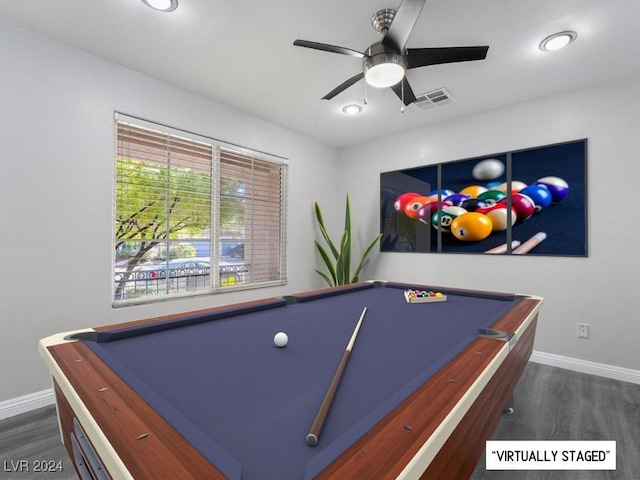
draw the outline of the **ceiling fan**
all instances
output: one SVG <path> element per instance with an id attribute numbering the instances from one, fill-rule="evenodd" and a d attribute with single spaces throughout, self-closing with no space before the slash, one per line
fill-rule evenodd
<path id="1" fill-rule="evenodd" d="M 382 40 L 369 46 L 364 53 L 348 48 L 304 40 L 296 40 L 293 45 L 362 58 L 363 62 L 363 71 L 347 80 L 323 97 L 323 100 L 329 100 L 364 78 L 369 85 L 379 88 L 390 87 L 406 106 L 417 100 L 405 74 L 407 69 L 439 64 L 481 60 L 486 58 L 489 46 L 447 47 L 407 49 L 406 44 L 422 10 L 426 0 L 403 0 L 397 11 L 386 9 L 378 11 L 372 18 L 372 27 L 384 36 Z"/>

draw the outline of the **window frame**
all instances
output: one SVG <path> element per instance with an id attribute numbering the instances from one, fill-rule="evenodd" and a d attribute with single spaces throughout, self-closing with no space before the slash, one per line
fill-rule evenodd
<path id="1" fill-rule="evenodd" d="M 131 305 L 151 304 L 174 299 L 283 285 L 287 284 L 287 202 L 288 160 L 283 157 L 226 142 L 207 136 L 162 124 L 119 112 L 114 113 L 114 168 L 112 192 L 112 224 L 111 299 L 112 307 L 119 307 Z M 153 132 L 211 146 L 212 155 L 211 162 L 210 211 L 209 231 L 210 267 L 208 275 L 208 287 L 195 291 L 153 294 L 130 298 L 119 299 L 115 298 L 117 283 L 117 260 L 116 245 L 121 239 L 117 238 L 117 210 L 119 125 L 123 124 L 152 131 Z M 277 250 L 277 254 L 265 257 L 273 267 L 266 270 L 270 279 L 264 280 L 250 278 L 248 282 L 222 286 L 220 265 L 222 253 L 219 249 L 223 239 L 223 228 L 221 224 L 221 192 L 220 183 L 225 168 L 230 168 L 226 164 L 229 155 L 236 159 L 241 159 L 238 176 L 247 175 L 251 178 L 250 190 L 255 193 L 258 189 L 254 173 L 262 166 L 269 173 L 265 189 L 274 191 L 279 189 L 279 202 L 270 202 L 278 208 L 277 216 L 279 224 L 271 232 L 277 232 L 277 247 L 273 240 L 269 243 L 271 252 Z M 244 218 L 243 228 L 252 230 L 248 235 L 245 231 L 243 235 L 243 249 L 249 244 L 256 245 L 257 241 L 253 233 L 257 221 L 254 215 L 250 215 L 251 219 L 247 224 Z M 257 269 L 261 258 L 259 253 L 255 257 L 258 261 L 253 268 Z M 253 277 L 250 267 L 248 276 Z M 272 211 L 269 220 L 274 218 Z M 166 239 L 166 243 L 170 244 L 170 239 Z M 127 282 L 133 281 L 130 276 Z M 264 205 L 260 201 L 256 205 Z"/>

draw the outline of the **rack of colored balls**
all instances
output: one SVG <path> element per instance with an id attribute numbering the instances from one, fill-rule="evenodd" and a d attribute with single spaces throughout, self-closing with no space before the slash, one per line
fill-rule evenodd
<path id="1" fill-rule="evenodd" d="M 517 223 L 521 223 L 563 200 L 568 195 L 569 185 L 560 177 L 548 176 L 539 179 L 530 184 L 514 180 L 509 183 L 490 182 L 483 185 L 470 185 L 457 192 L 446 189 L 433 191 L 425 195 L 409 191 L 397 197 L 393 207 L 398 213 L 432 226 L 440 231 L 451 234 L 461 241 L 470 242 L 483 240 L 493 232 L 503 231 Z M 511 212 L 508 211 L 508 192 L 510 188 L 510 196 Z"/>
<path id="2" fill-rule="evenodd" d="M 410 289 L 404 291 L 405 300 L 409 303 L 421 303 L 438 302 L 447 301 L 447 296 L 440 292 L 427 291 L 421 290 L 416 290 Z"/>

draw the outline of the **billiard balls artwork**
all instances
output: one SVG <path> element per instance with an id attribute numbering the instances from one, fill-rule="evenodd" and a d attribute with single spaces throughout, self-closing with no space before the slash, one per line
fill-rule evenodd
<path id="1" fill-rule="evenodd" d="M 487 159 L 478 163 L 473 167 L 472 172 L 473 177 L 477 180 L 483 181 L 490 180 L 494 180 L 500 177 L 504 172 L 505 168 L 504 164 L 500 161 L 496 159 Z"/>
<path id="2" fill-rule="evenodd" d="M 476 211 L 480 208 L 486 207 L 491 204 L 494 204 L 477 198 L 471 198 L 461 202 L 460 206 L 469 212 Z"/>
<path id="3" fill-rule="evenodd" d="M 431 223 L 434 228 L 439 229 L 447 233 L 451 231 L 451 226 L 454 220 L 459 216 L 463 214 L 468 213 L 465 209 L 461 207 L 451 206 L 447 206 L 442 208 L 440 212 L 434 213 L 431 219 Z"/>
<path id="4" fill-rule="evenodd" d="M 421 207 L 418 212 L 417 219 L 422 222 L 426 224 L 430 224 L 432 216 L 438 211 L 438 201 L 430 201 Z M 453 205 L 447 200 L 440 203 L 440 207 L 451 206 Z"/>
<path id="5" fill-rule="evenodd" d="M 480 185 L 472 185 L 464 188 L 459 192 L 462 194 L 468 195 L 472 198 L 478 198 L 479 195 L 489 190 L 485 187 Z"/>
<path id="6" fill-rule="evenodd" d="M 506 204 L 497 203 L 477 210 L 477 213 L 481 213 L 487 216 L 492 222 L 492 232 L 505 231 L 509 225 L 513 226 L 517 219 L 517 212 L 512 208 L 509 222 L 509 212 Z"/>
<path id="7" fill-rule="evenodd" d="M 564 179 L 557 177 L 553 176 L 549 176 L 538 179 L 535 183 L 539 185 L 544 185 L 550 191 L 552 198 L 553 203 L 559 202 L 565 198 L 568 193 L 569 187 L 568 183 Z"/>
<path id="8" fill-rule="evenodd" d="M 513 193 L 517 193 L 521 190 L 527 187 L 527 184 L 521 181 L 520 181 L 515 180 L 511 182 L 511 192 Z M 505 182 L 497 186 L 494 186 L 493 189 L 496 190 L 506 193 L 508 188 L 508 184 L 509 183 Z"/>
<path id="9" fill-rule="evenodd" d="M 536 185 L 531 185 L 521 190 L 519 193 L 528 197 L 534 202 L 536 213 L 550 206 L 552 202 L 552 194 L 546 186 L 542 184 L 534 184 Z"/>
<path id="10" fill-rule="evenodd" d="M 394 205 L 395 210 L 403 213 L 407 205 L 412 198 L 420 196 L 418 193 L 410 192 L 401 195 L 395 200 Z"/>
<path id="11" fill-rule="evenodd" d="M 446 189 L 442 189 L 444 190 L 433 190 L 427 195 L 435 200 L 437 200 L 438 195 L 440 195 L 440 198 L 443 199 L 455 193 L 454 191 Z"/>
<path id="12" fill-rule="evenodd" d="M 455 194 L 447 196 L 444 201 L 448 202 L 452 205 L 457 206 L 461 206 L 462 202 L 471 198 L 471 196 L 467 194 L 459 193 L 455 193 Z"/>
<path id="13" fill-rule="evenodd" d="M 489 217 L 483 214 L 475 212 L 469 212 L 455 218 L 451 224 L 451 233 L 460 240 L 465 241 L 473 241 L 473 242 L 482 240 L 489 236 L 493 228 L 492 222 Z"/>
<path id="14" fill-rule="evenodd" d="M 497 159 L 488 159 L 478 163 L 474 168 L 473 177 L 478 181 L 489 180 L 482 184 L 470 185 L 456 192 L 446 188 L 431 191 L 427 194 L 415 192 L 404 192 L 395 199 L 394 206 L 397 215 L 429 225 L 462 242 L 477 242 L 485 239 L 495 232 L 502 232 L 511 227 L 518 228 L 519 224 L 547 209 L 551 208 L 567 196 L 570 187 L 564 179 L 554 176 L 542 177 L 529 185 L 520 179 L 502 183 L 499 179 L 504 172 L 504 165 Z"/>
<path id="15" fill-rule="evenodd" d="M 282 332 L 277 332 L 279 333 L 276 333 L 273 340 L 276 347 L 281 348 L 285 347 L 288 343 L 288 337 L 286 333 Z"/>
<path id="16" fill-rule="evenodd" d="M 505 192 L 490 189 L 485 192 L 481 193 L 477 198 L 486 202 L 487 203 L 496 203 L 503 198 L 507 196 Z"/>
<path id="17" fill-rule="evenodd" d="M 511 204 L 512 208 L 516 211 L 519 223 L 531 217 L 534 213 L 536 211 L 534 202 L 530 198 L 525 195 L 517 193 L 511 196 Z M 507 205 L 507 197 L 498 202 Z"/>
<path id="18" fill-rule="evenodd" d="M 417 219 L 419 211 L 422 207 L 424 205 L 430 202 L 430 198 L 426 196 L 415 196 L 410 199 L 404 208 L 404 212 L 406 216 L 412 219 Z"/>

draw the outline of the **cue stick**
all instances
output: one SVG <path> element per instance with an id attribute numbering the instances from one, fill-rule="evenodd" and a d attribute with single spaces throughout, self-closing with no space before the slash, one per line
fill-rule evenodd
<path id="1" fill-rule="evenodd" d="M 313 446 L 317 445 L 323 427 L 325 422 L 339 383 L 359 331 L 361 325 L 367 310 L 365 306 L 361 315 L 336 371 L 326 393 L 307 436 L 306 437 L 306 445 Z"/>
<path id="2" fill-rule="evenodd" d="M 484 253 L 491 254 L 498 254 L 507 253 L 507 243 L 501 245 L 485 251 Z M 511 244 L 511 248 L 514 249 L 520 246 L 520 241 L 516 240 L 514 240 Z"/>
<path id="3" fill-rule="evenodd" d="M 512 254 L 523 254 L 527 253 L 547 238 L 546 233 L 544 232 L 539 232 L 525 242 L 517 248 L 513 250 Z"/>

